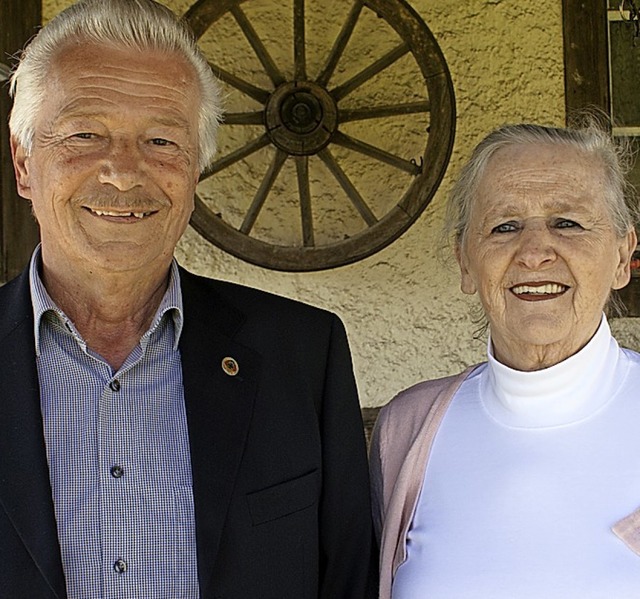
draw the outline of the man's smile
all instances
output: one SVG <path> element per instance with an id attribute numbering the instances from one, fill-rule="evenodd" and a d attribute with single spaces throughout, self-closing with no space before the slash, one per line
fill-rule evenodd
<path id="1" fill-rule="evenodd" d="M 122 211 L 106 210 L 89 208 L 85 208 L 91 212 L 91 213 L 101 217 L 105 216 L 108 217 L 113 217 L 126 219 L 127 218 L 135 217 L 135 219 L 141 220 L 144 218 L 156 213 L 156 211 Z"/>

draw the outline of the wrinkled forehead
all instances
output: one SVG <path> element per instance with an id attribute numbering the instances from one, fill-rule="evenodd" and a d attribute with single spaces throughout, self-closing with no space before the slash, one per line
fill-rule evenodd
<path id="1" fill-rule="evenodd" d="M 490 157 L 480 183 L 487 185 L 506 182 L 516 185 L 534 181 L 553 183 L 562 182 L 593 184 L 603 183 L 605 178 L 605 166 L 601 158 L 596 154 L 579 149 L 569 144 L 555 143 L 524 143 L 510 145 L 499 149 Z"/>
<path id="2" fill-rule="evenodd" d="M 574 199 L 588 197 L 597 203 L 605 203 L 607 181 L 605 165 L 600 157 L 590 152 L 580 150 L 570 145 L 558 143 L 524 143 L 500 148 L 490 158 L 479 180 L 475 198 L 475 202 L 492 201 L 500 202 L 504 198 L 514 199 L 518 198 L 527 199 L 534 195 L 554 196 L 562 200 L 570 201 Z"/>
<path id="3" fill-rule="evenodd" d="M 130 110 L 142 114 L 159 114 L 197 128 L 200 97 L 197 76 L 191 64 L 179 53 L 154 50 L 143 51 L 109 44 L 69 44 L 56 53 L 49 70 L 43 107 L 47 113 L 43 118 L 57 118 L 61 115 L 79 112 Z"/>
<path id="4" fill-rule="evenodd" d="M 64 78 L 71 76 L 85 76 L 102 73 L 107 69 L 111 71 L 131 72 L 135 70 L 156 78 L 161 83 L 178 86 L 190 85 L 197 82 L 197 74 L 194 67 L 180 51 L 133 47 L 117 42 L 97 42 L 84 38 L 75 38 L 60 46 L 51 56 L 50 68 L 53 76 Z"/>

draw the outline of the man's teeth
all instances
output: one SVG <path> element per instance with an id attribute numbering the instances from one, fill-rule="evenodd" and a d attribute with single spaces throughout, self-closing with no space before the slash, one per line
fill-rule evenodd
<path id="1" fill-rule="evenodd" d="M 92 212 L 99 216 L 129 217 L 133 216 L 139 219 L 141 219 L 150 214 L 150 212 L 118 212 L 101 210 L 97 210 L 93 209 Z"/>
<path id="2" fill-rule="evenodd" d="M 513 287 L 512 290 L 515 294 L 532 294 L 536 295 L 557 294 L 564 292 L 567 288 L 566 286 L 558 284 L 550 283 L 543 285 L 537 286 L 521 285 Z"/>

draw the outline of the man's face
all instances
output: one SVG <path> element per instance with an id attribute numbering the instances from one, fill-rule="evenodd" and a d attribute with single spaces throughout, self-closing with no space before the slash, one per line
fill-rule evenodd
<path id="1" fill-rule="evenodd" d="M 37 116 L 34 144 L 30 156 L 14 139 L 12 142 L 19 194 L 31 201 L 41 232 L 43 261 L 46 268 L 61 271 L 75 269 L 85 272 L 138 270 L 142 276 L 166 269 L 178 241 L 187 225 L 194 206 L 193 199 L 198 176 L 198 115 L 200 94 L 194 69 L 180 55 L 120 49 L 110 46 L 85 44 L 81 46 L 67 46 L 54 58 L 48 78 L 45 99 Z"/>

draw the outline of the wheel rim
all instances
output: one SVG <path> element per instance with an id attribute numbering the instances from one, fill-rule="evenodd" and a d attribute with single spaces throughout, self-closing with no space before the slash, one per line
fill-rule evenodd
<path id="1" fill-rule="evenodd" d="M 272 58 L 240 4 L 251 6 L 251 0 L 200 0 L 184 15 L 199 39 L 225 15 L 232 15 L 260 61 L 272 88 L 256 85 L 214 64 L 212 68 L 221 80 L 260 104 L 262 110 L 230 112 L 226 120 L 228 125 L 261 125 L 262 132 L 248 142 L 216 159 L 202 177 L 206 180 L 229 168 L 240 168 L 248 157 L 269 147 L 273 155 L 242 220 L 232 225 L 196 195 L 193 227 L 209 241 L 243 260 L 276 270 L 307 271 L 326 269 L 354 262 L 370 255 L 387 246 L 408 229 L 431 201 L 446 170 L 454 140 L 455 104 L 452 84 L 444 58 L 428 27 L 404 0 L 363 0 L 354 3 L 320 71 L 313 77 L 307 73 L 304 0 L 292 0 L 294 57 L 293 76 L 287 77 Z M 349 123 L 429 113 L 429 128 L 425 146 L 418 160 L 405 158 L 343 132 Z M 351 108 L 340 104 L 375 77 L 407 55 L 413 57 L 422 77 L 427 98 L 411 102 L 398 102 Z M 295 224 L 300 230 L 298 242 L 289 245 L 254 237 L 254 228 L 287 161 L 295 163 L 299 215 Z M 330 243 L 317 242 L 318 225 L 313 213 L 318 205 L 310 187 L 310 169 L 322 165 L 362 223 L 362 229 Z M 412 179 L 398 200 L 382 215 L 376 214 L 335 155 L 337 151 L 348 151 Z M 389 25 L 399 38 L 393 48 L 339 84 L 332 86 L 332 79 L 364 10 L 372 11 Z"/>

